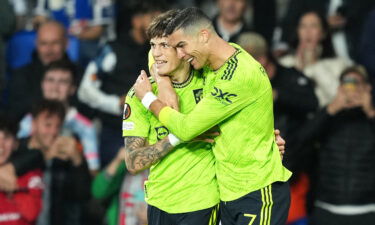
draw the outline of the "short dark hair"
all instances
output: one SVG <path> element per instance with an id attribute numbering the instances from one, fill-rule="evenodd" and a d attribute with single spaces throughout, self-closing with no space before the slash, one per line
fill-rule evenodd
<path id="1" fill-rule="evenodd" d="M 32 113 L 31 111 L 32 116 L 34 119 L 38 117 L 41 114 L 45 112 L 47 112 L 49 116 L 55 115 L 59 117 L 61 121 L 64 121 L 65 117 L 65 108 L 62 102 L 54 100 L 51 100 L 43 99 L 33 106 Z"/>
<path id="2" fill-rule="evenodd" d="M 0 115 L 0 131 L 5 132 L 3 133 L 11 135 L 12 135 L 15 139 L 18 131 L 18 129 L 19 127 L 17 122 L 14 120 L 4 115 Z"/>
<path id="3" fill-rule="evenodd" d="M 340 82 L 342 82 L 345 76 L 350 73 L 355 73 L 360 75 L 367 84 L 369 82 L 369 78 L 366 69 L 361 65 L 354 65 L 349 67 L 345 69 L 344 69 L 340 75 L 339 80 L 340 78 Z"/>
<path id="4" fill-rule="evenodd" d="M 196 7 L 190 7 L 182 10 L 177 14 L 173 20 L 171 20 L 167 27 L 165 31 L 165 36 L 171 35 L 174 32 L 180 29 L 186 30 L 187 28 L 195 26 L 198 24 L 200 24 L 204 23 L 208 25 L 212 28 L 212 23 L 209 17 L 200 9 Z"/>
<path id="5" fill-rule="evenodd" d="M 51 71 L 60 70 L 70 72 L 71 76 L 72 82 L 74 85 L 78 85 L 77 67 L 70 61 L 66 59 L 62 59 L 60 60 L 54 61 L 49 64 L 46 69 L 44 73 L 43 78 L 43 80 L 47 72 Z"/>
<path id="6" fill-rule="evenodd" d="M 160 38 L 165 36 L 165 32 L 168 25 L 178 14 L 181 11 L 177 9 L 172 9 L 156 17 L 150 24 L 146 32 L 148 39 L 156 38 Z"/>

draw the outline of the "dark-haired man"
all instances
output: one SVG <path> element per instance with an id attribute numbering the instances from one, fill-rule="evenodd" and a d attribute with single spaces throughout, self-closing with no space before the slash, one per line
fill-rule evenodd
<path id="1" fill-rule="evenodd" d="M 216 160 L 215 170 L 220 192 L 222 221 L 223 225 L 232 224 L 285 224 L 289 206 L 289 187 L 286 182 L 292 174 L 282 166 L 273 134 L 272 89 L 264 68 L 239 46 L 234 44 L 228 44 L 216 34 L 209 18 L 200 10 L 196 8 L 188 8 L 181 11 L 169 24 L 165 31 L 164 35 L 168 36 L 168 44 L 176 48 L 178 57 L 188 62 L 196 70 L 203 68 L 205 79 L 205 85 L 203 89 L 203 98 L 191 112 L 184 114 L 178 112 L 169 107 L 152 94 L 152 87 L 145 73 L 140 74 L 135 85 L 135 94 L 142 102 L 144 106 L 152 111 L 169 131 L 184 141 L 188 141 L 218 124 L 221 135 L 215 139 L 213 150 Z M 174 144 L 179 144 L 178 139 Z"/>

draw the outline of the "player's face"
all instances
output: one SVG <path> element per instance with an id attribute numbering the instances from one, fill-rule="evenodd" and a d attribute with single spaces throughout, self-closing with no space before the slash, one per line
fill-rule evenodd
<path id="1" fill-rule="evenodd" d="M 161 38 L 152 38 L 150 42 L 152 55 L 155 61 L 156 68 L 157 68 L 159 75 L 173 75 L 173 74 L 176 70 L 182 66 L 182 60 L 177 57 L 177 54 L 176 49 L 168 45 L 168 39 L 165 37 Z"/>
<path id="2" fill-rule="evenodd" d="M 36 141 L 37 141 L 41 148 L 49 148 L 52 144 L 58 135 L 60 130 L 62 121 L 60 119 L 57 115 L 51 115 L 47 112 L 43 112 L 36 116 L 38 117 L 33 119 L 32 130 L 32 136 L 35 137 Z"/>
<path id="3" fill-rule="evenodd" d="M 207 55 L 203 54 L 205 52 L 203 43 L 200 42 L 199 34 L 195 35 L 191 35 L 187 34 L 181 29 L 179 29 L 171 34 L 168 38 L 168 44 L 176 48 L 178 58 L 179 58 L 190 63 L 190 64 L 194 69 L 198 70 L 205 66 L 207 62 Z"/>
<path id="4" fill-rule="evenodd" d="M 8 159 L 13 149 L 15 149 L 17 141 L 16 140 L 12 135 L 7 133 L 8 132 L 0 131 L 0 165 L 4 164 Z"/>
<path id="5" fill-rule="evenodd" d="M 321 22 L 319 17 L 314 13 L 306 13 L 301 19 L 299 23 L 298 29 L 298 33 L 299 43 L 307 47 L 314 47 L 319 44 L 319 43 L 323 38 L 324 34 Z"/>
<path id="6" fill-rule="evenodd" d="M 42 90 L 44 98 L 51 100 L 67 101 L 70 96 L 74 94 L 75 89 L 73 85 L 72 79 L 72 75 L 69 71 L 59 70 L 51 70 L 46 73 L 44 78 L 42 82 Z"/>

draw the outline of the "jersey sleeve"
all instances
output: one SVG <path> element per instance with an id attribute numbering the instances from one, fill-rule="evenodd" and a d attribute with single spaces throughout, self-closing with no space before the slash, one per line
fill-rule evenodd
<path id="1" fill-rule="evenodd" d="M 205 94 L 203 98 L 189 114 L 182 114 L 168 107 L 163 108 L 159 115 L 159 119 L 171 132 L 182 140 L 187 141 L 192 139 L 248 106 L 255 102 L 258 98 L 266 92 L 271 90 L 268 78 L 262 66 L 261 68 L 256 66 L 249 71 L 239 71 L 234 73 L 232 77 L 226 77 L 225 73 L 221 78 L 217 78 L 214 85 Z"/>
<path id="2" fill-rule="evenodd" d="M 135 95 L 133 87 L 126 97 L 124 108 L 123 117 L 122 131 L 123 137 L 127 136 L 148 137 L 149 132 L 150 128 L 149 113 L 143 106 Z"/>

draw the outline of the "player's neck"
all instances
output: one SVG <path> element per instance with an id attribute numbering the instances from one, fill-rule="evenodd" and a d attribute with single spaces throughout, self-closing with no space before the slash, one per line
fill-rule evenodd
<path id="1" fill-rule="evenodd" d="M 190 64 L 184 62 L 172 73 L 171 78 L 171 80 L 175 83 L 182 83 L 186 81 L 189 77 L 191 69 L 191 68 Z"/>
<path id="2" fill-rule="evenodd" d="M 208 59 L 209 63 L 209 67 L 214 70 L 216 70 L 223 66 L 228 59 L 236 52 L 236 50 L 233 46 L 229 45 L 226 41 L 217 36 L 212 39 L 212 40 L 209 47 L 210 51 L 210 53 Z"/>

